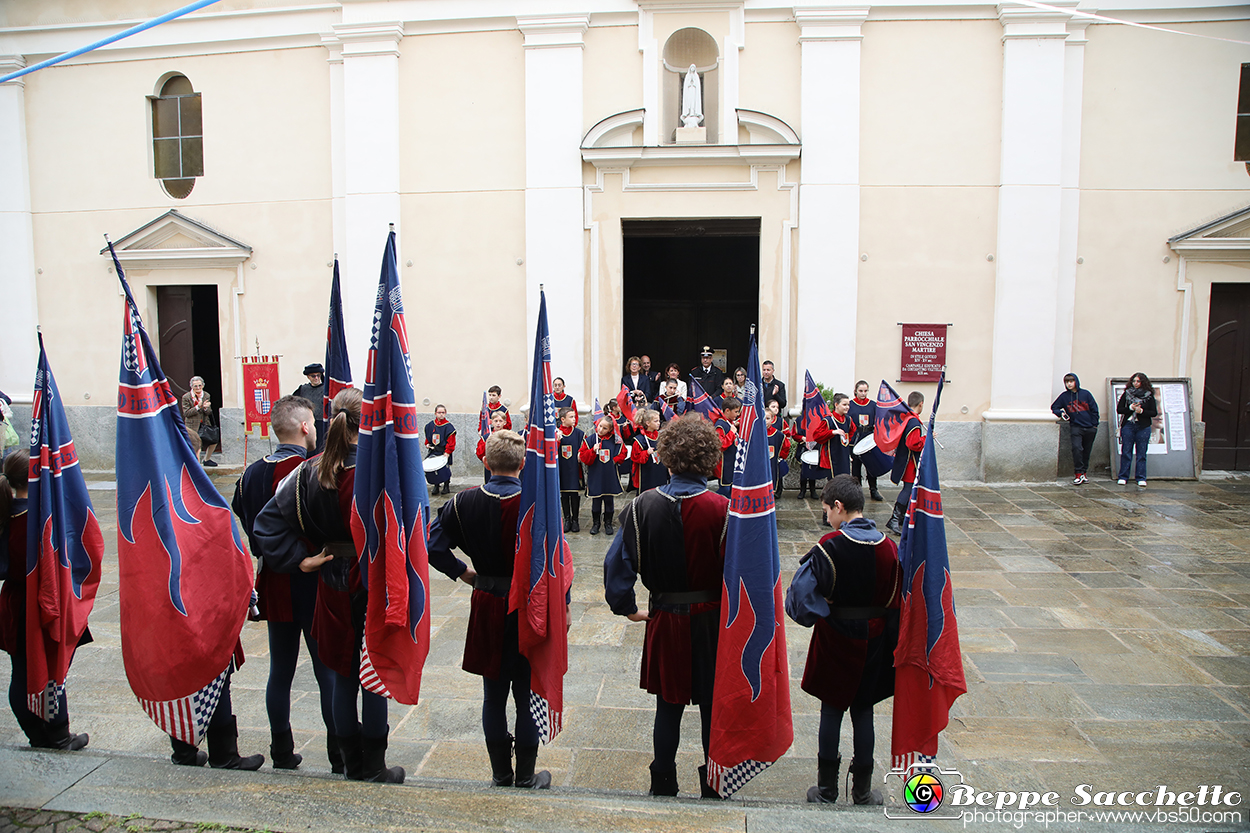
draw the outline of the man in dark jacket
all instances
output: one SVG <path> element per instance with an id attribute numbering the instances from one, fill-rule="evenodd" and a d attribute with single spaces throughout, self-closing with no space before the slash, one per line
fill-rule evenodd
<path id="1" fill-rule="evenodd" d="M 1086 483 L 1089 460 L 1097 433 L 1099 421 L 1099 412 L 1097 404 L 1093 396 L 1080 386 L 1079 378 L 1073 372 L 1064 376 L 1065 391 L 1058 396 L 1050 409 L 1061 419 L 1069 423 L 1070 429 L 1074 471 L 1074 485 Z"/>
<path id="2" fill-rule="evenodd" d="M 699 380 L 701 386 L 710 396 L 720 392 L 726 374 L 713 364 L 713 352 L 711 347 L 706 345 L 701 350 L 700 365 L 691 369 L 689 374 L 690 378 Z"/>

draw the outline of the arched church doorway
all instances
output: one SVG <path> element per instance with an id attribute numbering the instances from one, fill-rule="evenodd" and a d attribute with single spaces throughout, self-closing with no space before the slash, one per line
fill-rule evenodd
<path id="1" fill-rule="evenodd" d="M 750 325 L 757 323 L 759 306 L 760 218 L 684 220 L 622 219 L 623 247 L 623 356 L 650 355 L 653 370 L 662 370 L 671 361 L 681 366 L 683 379 L 698 362 L 701 345 L 710 345 L 714 351 L 724 351 L 725 373 L 732 373 L 736 366 L 745 365 L 748 354 Z"/>

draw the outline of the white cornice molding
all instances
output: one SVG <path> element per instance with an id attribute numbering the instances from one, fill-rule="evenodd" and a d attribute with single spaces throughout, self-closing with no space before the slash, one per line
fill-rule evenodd
<path id="1" fill-rule="evenodd" d="M 125 266 L 136 269 L 202 268 L 233 268 L 252 256 L 252 248 L 200 222 L 187 217 L 174 208 L 153 220 L 126 234 L 114 243 L 114 249 L 120 262 Z M 166 246 L 176 236 L 198 245 Z M 100 253 L 107 257 L 108 248 L 104 247 Z"/>
<path id="2" fill-rule="evenodd" d="M 794 18 L 800 29 L 799 43 L 856 40 L 862 39 L 861 26 L 868 18 L 872 7 L 866 6 L 828 6 L 794 7 Z"/>
<path id="3" fill-rule="evenodd" d="M 334 24 L 332 28 L 334 37 L 342 46 L 342 58 L 374 56 L 399 56 L 399 45 L 404 36 L 404 23 L 397 21 Z M 323 35 L 322 42 L 327 39 Z"/>
<path id="4" fill-rule="evenodd" d="M 1212 262 L 1250 262 L 1250 238 L 1198 238 L 1180 240 L 1169 245 L 1173 251 L 1191 261 Z"/>
<path id="5" fill-rule="evenodd" d="M 5 75 L 25 68 L 28 64 L 25 58 L 21 55 L 0 55 L 0 75 Z M 24 77 L 7 82 L 3 86 L 12 86 L 23 88 L 25 87 Z"/>
<path id="6" fill-rule="evenodd" d="M 763 112 L 744 109 L 736 109 L 738 124 L 746 128 L 753 144 L 786 145 L 799 145 L 800 141 L 796 132 L 782 120 Z M 767 140 L 756 143 L 757 135 Z"/>
<path id="7" fill-rule="evenodd" d="M 1008 2 L 997 5 L 999 21 L 1004 31 L 1003 40 L 1024 39 L 1066 39 L 1069 33 L 1068 24 L 1073 16 L 1065 11 L 1054 11 L 1019 5 Z M 1053 0 L 1048 5 L 1076 10 L 1077 0 Z"/>
<path id="8" fill-rule="evenodd" d="M 524 38 L 524 49 L 584 47 L 585 35 L 589 27 L 589 15 L 560 15 L 516 16 L 516 24 Z"/>
<path id="9" fill-rule="evenodd" d="M 582 148 L 582 159 L 600 169 L 626 169 L 634 167 L 673 166 L 718 166 L 738 164 L 761 165 L 784 165 L 800 157 L 801 149 L 798 145 L 762 144 L 745 145 L 667 145 L 656 147 L 626 147 Z"/>

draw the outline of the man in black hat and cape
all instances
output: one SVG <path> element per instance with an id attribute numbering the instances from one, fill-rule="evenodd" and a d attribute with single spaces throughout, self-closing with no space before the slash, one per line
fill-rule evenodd
<path id="1" fill-rule="evenodd" d="M 303 398 L 312 404 L 314 414 L 317 420 L 317 443 L 315 452 L 319 453 L 324 449 L 326 426 L 323 416 L 323 398 L 325 391 L 325 374 L 323 365 L 319 363 L 310 363 L 304 367 L 303 372 L 308 381 L 297 388 L 293 395 Z"/>

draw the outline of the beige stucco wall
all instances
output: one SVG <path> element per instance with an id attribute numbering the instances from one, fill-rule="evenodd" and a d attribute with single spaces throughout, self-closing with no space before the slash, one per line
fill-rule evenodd
<path id="1" fill-rule="evenodd" d="M 1189 263 L 1186 276 L 1194 286 L 1188 322 L 1188 344 L 1182 343 L 1184 294 L 1177 289 L 1179 258 L 1167 248 L 1166 239 L 1250 204 L 1250 178 L 1243 163 L 1232 162 L 1239 68 L 1250 54 L 1237 45 L 1114 26 L 1090 26 L 1085 61 L 1079 244 L 1073 349 L 1073 366 L 1092 390 L 1107 376 L 1123 376 L 1140 371 L 1152 376 L 1175 376 L 1184 354 L 1186 375 L 1192 376 L 1196 410 L 1200 413 L 1211 283 L 1247 281 L 1246 269 L 1241 265 Z M 1250 39 L 1250 23 L 1180 25 L 1185 30 L 1232 38 Z"/>
<path id="2" fill-rule="evenodd" d="M 225 405 L 237 406 L 236 338 L 249 353 L 259 337 L 262 351 L 283 352 L 282 388 L 289 391 L 300 384 L 302 364 L 324 355 L 323 321 L 333 252 L 330 235 L 328 70 L 323 48 L 57 67 L 27 76 L 26 98 L 35 249 L 41 322 L 50 353 L 67 357 L 57 362 L 58 381 L 69 400 L 96 403 L 113 402 L 122 306 L 106 260 L 98 254 L 106 232 L 115 240 L 173 208 L 253 247 L 253 258 L 245 267 L 239 319 L 233 313 L 234 270 L 158 270 L 130 275 L 137 300 L 146 297 L 148 285 L 217 282 Z M 170 71 L 185 74 L 203 97 L 205 173 L 186 200 L 169 199 L 151 173 L 149 97 Z"/>
<path id="3" fill-rule="evenodd" d="M 746 24 L 746 47 L 739 52 L 739 108 L 766 113 L 780 119 L 797 131 L 801 131 L 799 79 L 801 56 L 798 40 L 799 28 L 792 22 L 766 22 Z"/>

